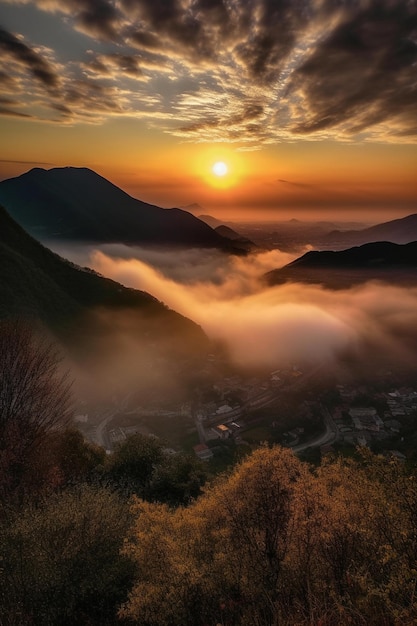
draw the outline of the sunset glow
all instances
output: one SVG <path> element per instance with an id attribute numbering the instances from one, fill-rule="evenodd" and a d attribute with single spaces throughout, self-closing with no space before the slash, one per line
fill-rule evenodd
<path id="1" fill-rule="evenodd" d="M 6 69 L 0 85 L 0 131 L 2 139 L 0 179 L 18 175 L 32 167 L 81 166 L 95 170 L 136 197 L 166 207 L 198 203 L 218 217 L 246 219 L 312 219 L 335 216 L 356 219 L 393 218 L 410 214 L 417 209 L 415 117 L 416 88 L 413 74 L 417 56 L 412 44 L 413 6 L 396 0 L 391 3 L 347 3 L 342 13 L 339 2 L 318 3 L 308 0 L 284 8 L 269 2 L 168 2 L 104 0 L 97 4 L 81 0 L 43 2 L 2 1 L 1 47 Z M 400 52 L 409 40 L 411 48 L 408 57 Z"/>

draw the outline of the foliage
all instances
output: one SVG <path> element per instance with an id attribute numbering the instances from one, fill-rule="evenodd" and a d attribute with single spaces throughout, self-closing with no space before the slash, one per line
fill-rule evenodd
<path id="1" fill-rule="evenodd" d="M 117 445 L 109 463 L 109 478 L 120 487 L 125 489 L 130 493 L 136 493 L 142 497 L 148 498 L 155 467 L 163 460 L 163 444 L 159 439 L 139 434 L 135 434 Z"/>
<path id="2" fill-rule="evenodd" d="M 22 323 L 3 321 L 0 325 L 0 491 L 4 497 L 25 487 L 26 481 L 30 478 L 31 460 L 50 433 L 66 427 L 71 419 L 70 400 L 70 386 L 66 374 L 60 371 L 60 357 L 53 346 L 34 336 L 29 326 Z"/>
<path id="3" fill-rule="evenodd" d="M 21 511 L 2 519 L 0 530 L 1 567 L 0 574 L 0 612 L 3 624 L 30 624 L 44 626 L 83 624 L 110 624 L 115 622 L 116 607 L 123 599 L 131 579 L 132 569 L 127 559 L 119 554 L 123 538 L 130 522 L 129 509 L 126 502 L 108 489 L 83 486 L 52 495 L 43 505 L 23 507 Z"/>
<path id="4" fill-rule="evenodd" d="M 417 477 L 397 463 L 366 455 L 358 461 L 332 460 L 315 470 L 297 459 L 290 451 L 276 447 L 261 449 L 245 460 L 228 476 L 224 476 L 187 509 L 171 509 L 161 504 L 151 504 L 137 500 L 133 509 L 136 519 L 123 552 L 136 563 L 136 583 L 120 614 L 146 626 L 199 626 L 221 624 L 270 626 L 320 624 L 324 626 L 355 624 L 385 625 L 392 624 L 414 624 L 417 620 L 415 592 L 417 581 Z"/>
<path id="5" fill-rule="evenodd" d="M 96 481 L 102 474 L 105 461 L 105 450 L 99 446 L 85 440 L 81 432 L 72 427 L 63 431 L 50 433 L 39 452 L 32 461 L 32 471 L 36 472 L 38 479 L 44 486 L 43 492 L 72 485 Z"/>
<path id="6" fill-rule="evenodd" d="M 145 626 L 345 626 L 350 625 L 397 626 L 417 624 L 417 472 L 404 464 L 363 451 L 353 459 L 326 458 L 317 469 L 302 462 L 289 449 L 262 447 L 202 490 L 208 476 L 197 459 L 181 454 L 169 454 L 161 440 L 136 434 L 120 444 L 109 459 L 101 449 L 84 441 L 81 433 L 63 428 L 69 420 L 69 385 L 60 371 L 58 356 L 52 347 L 35 339 L 27 327 L 3 322 L 0 326 L 0 482 L 3 507 L 0 511 L 0 623 L 6 626 L 46 626 L 82 624 L 109 626 L 123 620 Z"/>
<path id="7" fill-rule="evenodd" d="M 167 503 L 173 506 L 185 505 L 201 494 L 201 488 L 205 483 L 207 476 L 200 461 L 188 455 L 180 453 L 170 454 L 162 441 L 156 438 L 136 433 L 117 446 L 108 463 L 107 476 L 111 483 L 129 495 L 134 494 L 148 501 L 155 501 Z"/>

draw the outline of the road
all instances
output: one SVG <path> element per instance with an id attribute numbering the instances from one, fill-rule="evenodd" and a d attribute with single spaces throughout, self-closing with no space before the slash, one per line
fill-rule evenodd
<path id="1" fill-rule="evenodd" d="M 321 405 L 322 413 L 324 417 L 325 427 L 325 431 L 320 435 L 306 442 L 297 445 L 291 448 L 295 453 L 301 452 L 308 448 L 314 447 L 318 447 L 327 444 L 331 444 L 335 442 L 338 434 L 337 427 L 332 418 L 327 408 Z"/>
<path id="2" fill-rule="evenodd" d="M 109 422 L 119 413 L 119 409 L 112 409 L 105 413 L 102 419 L 95 429 L 94 436 L 94 442 L 105 449 L 109 449 L 109 443 L 106 431 L 106 427 Z"/>

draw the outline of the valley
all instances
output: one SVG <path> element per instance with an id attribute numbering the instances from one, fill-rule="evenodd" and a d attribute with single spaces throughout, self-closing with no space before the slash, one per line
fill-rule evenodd
<path id="1" fill-rule="evenodd" d="M 417 0 L 0 0 L 0 626 L 417 626 L 417 81 Z"/>
<path id="2" fill-rule="evenodd" d="M 173 451 L 187 451 L 203 458 L 214 458 L 213 449 L 233 462 L 234 456 L 266 441 L 291 447 L 298 453 L 316 458 L 328 446 L 341 451 L 359 445 L 387 451 L 396 437 L 380 423 L 380 435 L 370 435 L 349 421 L 338 424 L 341 415 L 349 414 L 349 405 L 329 406 L 323 398 L 336 396 L 347 375 L 354 381 L 353 388 L 373 389 L 393 354 L 392 370 L 408 372 L 417 353 L 416 335 L 409 321 L 400 333 L 381 318 L 381 335 L 363 337 L 356 313 L 343 321 L 345 308 L 355 306 L 373 289 L 391 299 L 391 291 L 409 287 L 411 313 L 417 279 L 415 244 L 373 243 L 341 251 L 310 251 L 303 255 L 303 248 L 319 246 L 337 226 L 348 232 L 375 232 L 357 224 L 291 222 L 286 223 L 231 224 L 222 230 L 217 219 L 201 216 L 218 231 L 247 246 L 245 258 L 217 248 L 174 247 L 156 239 L 140 247 L 128 246 L 116 235 L 117 246 L 105 240 L 94 242 L 52 236 L 45 225 L 46 244 L 70 259 L 66 261 L 33 239 L 4 211 L 1 215 L 3 267 L 3 316 L 17 315 L 37 319 L 56 334 L 75 382 L 76 424 L 88 439 L 109 451 L 135 432 L 159 437 Z M 54 183 L 55 198 L 63 197 L 74 176 L 86 177 L 96 190 L 108 184 L 91 173 L 68 168 L 54 172 L 65 185 L 61 188 Z M 412 237 L 409 218 L 393 222 L 393 240 L 397 240 L 401 226 Z M 406 385 L 393 374 L 381 392 L 388 394 Z M 20 198 L 19 186 L 26 189 L 25 177 L 13 181 L 15 198 Z M 298 304 L 308 301 L 313 308 L 310 320 Z M 363 371 L 375 369 L 374 377 L 364 383 Z M 118 200 L 124 193 L 113 186 L 109 188 Z M 395 446 L 411 454 L 403 440 Z M 22 272 L 22 267 L 30 267 L 31 281 Z M 248 318 L 243 307 L 259 312 Z M 46 173 L 34 171 L 30 176 L 45 178 Z M 351 290 L 355 285 L 364 291 L 361 295 Z M 31 215 L 42 216 L 33 205 Z M 226 315 L 232 324 L 220 319 Z M 389 222 L 382 227 L 389 233 Z M 368 310 L 369 321 L 375 313 Z M 352 332 L 357 345 L 353 347 Z"/>

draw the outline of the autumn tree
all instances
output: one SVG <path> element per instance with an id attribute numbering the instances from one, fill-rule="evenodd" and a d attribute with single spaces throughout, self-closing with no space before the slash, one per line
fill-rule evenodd
<path id="1" fill-rule="evenodd" d="M 259 449 L 241 463 L 228 475 L 223 476 L 188 508 L 171 509 L 164 505 L 146 503 L 138 499 L 134 507 L 135 523 L 123 550 L 136 564 L 136 582 L 120 615 L 146 626 L 204 626 L 209 623 L 238 626 L 284 626 L 320 624 L 324 626 L 415 624 L 417 619 L 417 537 L 416 533 L 417 481 L 414 472 L 396 462 L 370 455 L 358 461 L 339 459 L 324 462 L 320 468 L 314 469 L 299 461 L 290 451 L 277 447 Z"/>
<path id="2" fill-rule="evenodd" d="M 253 624 L 274 624 L 278 614 L 281 596 L 286 595 L 286 561 L 293 531 L 293 500 L 296 484 L 305 471 L 303 466 L 291 452 L 277 447 L 273 449 L 262 448 L 239 465 L 230 476 L 223 477 L 189 508 L 172 511 L 162 505 L 151 505 L 138 501 L 135 508 L 137 517 L 130 540 L 124 550 L 137 564 L 138 580 L 121 614 L 139 622 L 154 625 L 202 625 L 208 623 Z"/>
<path id="3" fill-rule="evenodd" d="M 105 450 L 101 447 L 86 440 L 80 431 L 74 428 L 50 432 L 37 450 L 32 459 L 32 468 L 45 483 L 45 492 L 51 491 L 55 488 L 62 488 L 72 485 L 99 480 L 103 474 L 106 456 Z"/>
<path id="4" fill-rule="evenodd" d="M 10 493 L 21 484 L 30 465 L 30 459 L 50 432 L 67 426 L 71 418 L 70 401 L 70 385 L 66 374 L 61 371 L 61 359 L 56 348 L 45 340 L 35 335 L 27 324 L 9 321 L 0 321 L 0 473 L 2 477 L 0 488 L 5 493 Z"/>
<path id="5" fill-rule="evenodd" d="M 17 512 L 11 513 L 7 522 L 0 519 L 0 624 L 16 625 L 30 624 L 34 626 L 72 626 L 77 623 L 102 626 L 115 624 L 118 605 L 124 601 L 132 581 L 132 566 L 125 556 L 120 555 L 123 539 L 131 522 L 128 502 L 109 489 L 85 484 L 54 493 L 42 503 L 25 505 Z"/>

